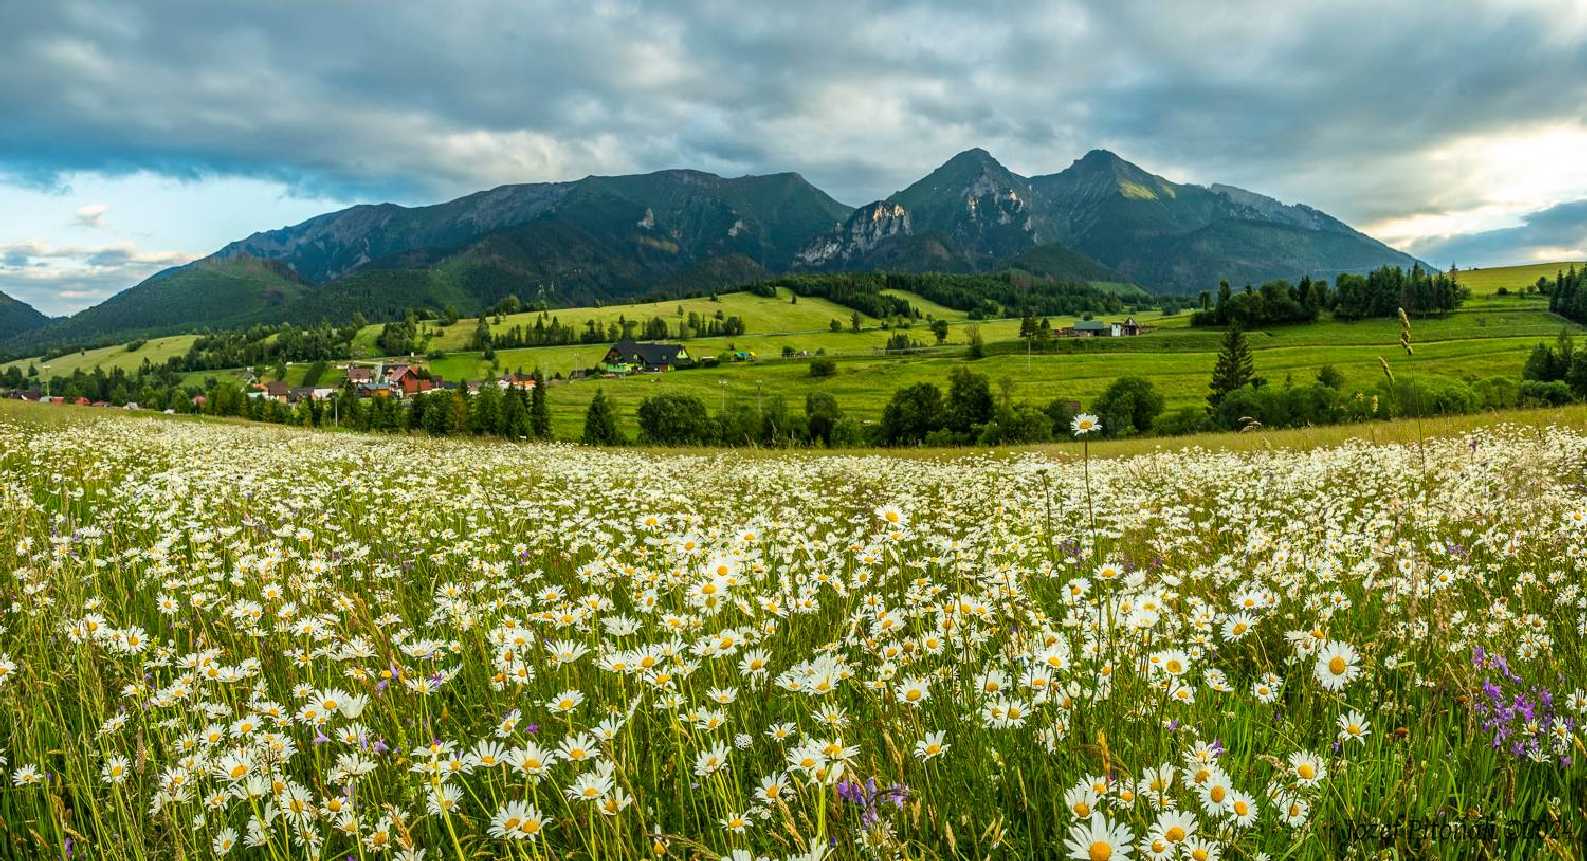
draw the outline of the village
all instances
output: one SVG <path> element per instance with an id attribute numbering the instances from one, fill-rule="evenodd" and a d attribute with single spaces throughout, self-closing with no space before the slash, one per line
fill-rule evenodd
<path id="1" fill-rule="evenodd" d="M 395 360 L 350 360 L 336 367 L 345 375 L 341 384 L 291 385 L 284 379 L 263 379 L 250 367 L 241 371 L 241 381 L 247 398 L 275 401 L 292 407 L 304 401 L 328 401 L 336 398 L 346 385 L 351 385 L 360 400 L 387 398 L 403 399 L 437 390 L 459 390 L 476 396 L 484 386 L 493 385 L 504 392 L 514 390 L 530 393 L 539 385 L 534 374 L 507 370 L 499 375 L 477 380 L 449 380 L 430 371 L 419 356 Z M 622 339 L 614 343 L 591 368 L 571 370 L 565 379 L 614 378 L 715 366 L 724 362 L 752 362 L 760 360 L 755 352 L 730 347 L 719 355 L 695 357 L 685 344 Z M 1130 317 L 1118 322 L 1089 319 L 1047 329 L 1051 338 L 1114 338 L 1146 335 L 1155 329 Z M 34 388 L 6 391 L 4 397 L 56 405 L 141 410 L 137 402 L 118 403 L 49 394 L 47 386 L 42 390 Z M 206 394 L 192 394 L 191 407 L 202 411 L 209 398 Z M 810 352 L 785 353 L 783 359 L 809 358 Z M 547 386 L 563 381 L 560 376 L 544 381 Z"/>

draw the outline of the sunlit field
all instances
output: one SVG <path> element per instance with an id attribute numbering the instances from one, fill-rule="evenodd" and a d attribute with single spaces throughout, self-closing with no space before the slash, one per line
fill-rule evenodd
<path id="1" fill-rule="evenodd" d="M 927 457 L 619 451 L 329 433 L 37 407 L 0 417 L 0 857 L 80 859 L 845 859 L 1306 859 L 1335 857 L 1580 858 L 1587 821 L 1583 559 L 1587 554 L 1587 436 L 1560 424 L 1384 432 L 1385 444 L 1329 438 L 1321 447 L 1091 451 L 1076 443 L 1033 452 Z"/>

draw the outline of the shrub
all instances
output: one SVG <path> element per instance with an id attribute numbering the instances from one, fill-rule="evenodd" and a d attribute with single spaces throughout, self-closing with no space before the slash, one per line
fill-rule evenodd
<path id="1" fill-rule="evenodd" d="M 1493 376 L 1473 383 L 1472 388 L 1478 399 L 1480 409 L 1489 410 L 1511 408 L 1519 405 L 1521 397 L 1521 384 L 1512 378 L 1500 376 Z"/>
<path id="2" fill-rule="evenodd" d="M 1164 435 L 1173 435 L 1199 433 L 1212 429 L 1212 421 L 1205 410 L 1192 407 L 1184 407 L 1159 416 L 1153 423 L 1152 429 L 1155 434 Z"/>
<path id="3" fill-rule="evenodd" d="M 642 439 L 646 442 L 659 445 L 695 445 L 707 443 L 714 436 L 713 427 L 704 402 L 694 396 L 678 393 L 664 393 L 645 398 L 640 404 L 637 415 Z"/>
<path id="4" fill-rule="evenodd" d="M 1049 418 L 1052 435 L 1058 438 L 1062 438 L 1070 434 L 1070 426 L 1074 416 L 1080 411 L 1078 402 L 1068 398 L 1058 397 L 1048 402 L 1043 411 Z"/>
<path id="5" fill-rule="evenodd" d="M 880 434 L 882 444 L 891 446 L 921 444 L 927 435 L 943 427 L 943 400 L 941 391 L 933 383 L 921 382 L 895 392 L 883 412 Z"/>
<path id="6" fill-rule="evenodd" d="M 989 446 L 1035 443 L 1049 441 L 1053 435 L 1052 422 L 1043 410 L 1029 404 L 1020 404 L 1013 407 L 1001 407 L 996 410 L 992 419 L 982 427 L 977 439 L 978 444 Z"/>
<path id="7" fill-rule="evenodd" d="M 813 441 L 818 441 L 827 446 L 832 446 L 837 427 L 843 417 L 836 400 L 830 393 L 817 391 L 809 393 L 806 397 L 805 411 L 808 433 Z"/>
<path id="8" fill-rule="evenodd" d="M 1387 403 L 1393 416 L 1405 417 L 1440 415 L 1475 412 L 1479 402 L 1475 393 L 1462 381 L 1438 377 L 1401 378 L 1391 384 L 1387 381 L 1380 382 L 1378 389 L 1383 401 Z M 1559 382 L 1564 389 L 1566 402 L 1571 398 L 1568 384 Z"/>
<path id="9" fill-rule="evenodd" d="M 1571 392 L 1568 384 L 1562 381 L 1546 381 L 1526 380 L 1520 384 L 1520 403 L 1524 406 L 1561 406 L 1571 402 Z"/>
<path id="10" fill-rule="evenodd" d="M 834 376 L 836 372 L 836 361 L 828 357 L 818 357 L 811 360 L 809 364 L 810 376 L 816 378 L 822 378 Z"/>
<path id="11" fill-rule="evenodd" d="M 1093 410 L 1102 420 L 1104 433 L 1110 436 L 1127 436 L 1150 431 L 1154 420 L 1163 411 L 1164 399 L 1149 380 L 1135 376 L 1126 376 L 1115 380 L 1093 404 Z"/>

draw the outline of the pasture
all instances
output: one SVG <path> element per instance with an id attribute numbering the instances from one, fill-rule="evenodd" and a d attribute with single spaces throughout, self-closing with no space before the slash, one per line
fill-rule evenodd
<path id="1" fill-rule="evenodd" d="M 1260 450 L 1075 451 L 916 456 L 646 452 L 342 434 L 61 407 L 0 408 L 0 561 L 12 574 L 0 620 L 0 854 L 22 858 L 579 858 L 1329 858 L 1369 838 L 1403 857 L 1577 858 L 1587 820 L 1580 722 L 1587 711 L 1578 561 L 1587 550 L 1586 441 L 1567 412 L 1477 427 L 1390 425 L 1397 443 L 1312 446 L 1279 434 Z"/>

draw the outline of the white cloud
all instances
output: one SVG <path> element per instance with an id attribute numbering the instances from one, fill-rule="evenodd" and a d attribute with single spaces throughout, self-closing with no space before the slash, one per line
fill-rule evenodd
<path id="1" fill-rule="evenodd" d="M 109 210 L 108 205 L 100 203 L 81 206 L 75 212 L 76 222 L 79 226 L 91 228 L 100 228 L 104 226 L 103 218 Z"/>
<path id="2" fill-rule="evenodd" d="M 59 315 L 107 298 L 165 268 L 192 262 L 198 255 L 181 251 L 145 249 L 127 241 L 101 245 L 55 245 L 41 240 L 0 244 L 0 291 L 32 305 L 47 314 Z"/>

